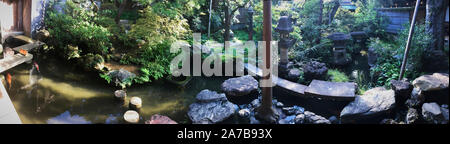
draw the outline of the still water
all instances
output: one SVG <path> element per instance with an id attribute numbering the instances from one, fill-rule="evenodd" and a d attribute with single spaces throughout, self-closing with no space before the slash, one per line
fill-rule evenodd
<path id="1" fill-rule="evenodd" d="M 99 79 L 97 75 L 79 71 L 67 64 L 63 64 L 55 60 L 47 60 L 38 62 L 40 67 L 40 73 L 33 69 L 32 64 L 23 64 L 13 69 L 8 71 L 12 76 L 12 86 L 7 90 L 20 117 L 23 123 L 30 124 L 118 124 L 123 123 L 122 116 L 124 112 L 128 110 L 128 100 L 125 104 L 114 99 L 114 91 L 118 89 L 113 86 L 106 84 L 106 81 Z M 128 95 L 127 100 L 134 96 L 141 97 L 143 104 L 140 112 L 141 118 L 141 123 L 150 119 L 151 115 L 158 114 L 166 115 L 179 123 L 190 123 L 187 113 L 189 105 L 194 102 L 196 94 L 205 89 L 219 91 L 221 83 L 227 78 L 215 78 L 195 77 L 184 88 L 168 83 L 163 80 L 144 85 L 134 85 L 126 90 Z"/>

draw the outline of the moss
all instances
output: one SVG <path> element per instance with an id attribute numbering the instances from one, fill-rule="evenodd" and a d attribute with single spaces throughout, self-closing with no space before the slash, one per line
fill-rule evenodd
<path id="1" fill-rule="evenodd" d="M 330 69 L 332 70 L 328 70 L 327 76 L 328 75 L 330 81 L 335 82 L 348 82 L 349 80 L 348 76 L 345 75 L 345 73 L 338 71 L 340 70 Z"/>

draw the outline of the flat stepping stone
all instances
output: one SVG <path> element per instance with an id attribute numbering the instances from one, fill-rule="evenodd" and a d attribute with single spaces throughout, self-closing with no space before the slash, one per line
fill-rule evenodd
<path id="1" fill-rule="evenodd" d="M 310 95 L 312 95 L 316 97 L 329 99 L 347 101 L 353 101 L 355 98 L 356 87 L 356 83 L 348 82 L 330 82 L 317 80 L 313 80 L 309 86 L 305 91 L 305 94 Z"/>

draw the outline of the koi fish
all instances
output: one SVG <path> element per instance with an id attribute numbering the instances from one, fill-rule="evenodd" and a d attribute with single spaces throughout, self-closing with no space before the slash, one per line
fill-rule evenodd
<path id="1" fill-rule="evenodd" d="M 11 85 L 12 83 L 11 82 L 12 76 L 9 74 L 11 73 L 7 73 L 6 77 L 7 83 L 9 87 L 9 89 L 11 89 Z"/>
<path id="2" fill-rule="evenodd" d="M 33 64 L 35 68 L 36 68 L 39 73 L 40 73 L 39 66 L 35 61 Z"/>
<path id="3" fill-rule="evenodd" d="M 27 56 L 28 55 L 28 51 L 23 49 L 20 49 L 19 52 L 20 53 L 25 56 Z"/>

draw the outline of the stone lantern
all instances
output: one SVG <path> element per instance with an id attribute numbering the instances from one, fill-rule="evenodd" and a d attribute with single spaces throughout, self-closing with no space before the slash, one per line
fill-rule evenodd
<path id="1" fill-rule="evenodd" d="M 292 47 L 294 45 L 295 41 L 294 39 L 290 38 L 290 34 L 294 30 L 291 18 L 287 16 L 283 16 L 279 19 L 278 24 L 278 25 L 275 29 L 279 34 L 280 32 L 280 40 L 278 44 L 278 46 L 280 50 L 280 63 L 279 65 L 280 71 L 281 76 L 286 75 L 288 72 L 288 62 L 289 64 L 288 55 L 288 48 Z"/>
<path id="2" fill-rule="evenodd" d="M 334 33 L 331 35 L 327 37 L 332 40 L 334 44 L 333 52 L 334 60 L 334 64 L 339 65 L 344 65 L 351 61 L 348 59 L 346 57 L 347 52 L 346 51 L 346 45 L 349 40 L 350 40 L 350 36 L 346 34 L 342 33 Z"/>
<path id="3" fill-rule="evenodd" d="M 248 24 L 249 26 L 248 25 L 249 37 L 249 41 L 253 40 L 253 17 L 254 11 L 252 6 L 251 5 L 248 9 L 248 14 L 249 20 Z"/>
<path id="4" fill-rule="evenodd" d="M 360 43 L 364 41 L 367 37 L 367 34 L 363 31 L 357 31 L 355 32 L 351 32 L 350 34 L 352 38 L 356 40 L 356 42 Z"/>

